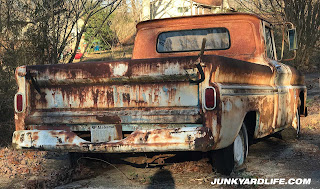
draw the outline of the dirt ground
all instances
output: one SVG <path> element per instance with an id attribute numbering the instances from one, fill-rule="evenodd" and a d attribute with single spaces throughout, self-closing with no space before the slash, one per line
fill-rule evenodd
<path id="1" fill-rule="evenodd" d="M 74 168 L 70 167 L 68 154 L 64 153 L 45 152 L 37 151 L 16 151 L 9 148 L 2 148 L 0 151 L 0 188 L 56 188 L 60 189 L 69 188 L 176 188 L 244 188 L 239 186 L 232 186 L 224 185 L 218 186 L 209 184 L 215 178 L 221 178 L 223 176 L 211 171 L 212 168 L 205 153 L 180 153 L 172 160 L 168 160 L 169 164 L 164 166 L 151 166 L 153 165 L 134 166 L 130 164 L 125 164 L 111 158 L 107 159 L 95 156 L 88 159 L 82 158 L 75 162 Z M 320 101 L 319 74 L 309 74 L 306 79 L 306 83 L 308 87 L 308 99 L 307 101 L 309 116 L 301 118 L 301 136 L 298 140 L 293 137 L 295 131 L 292 129 L 285 130 L 282 134 L 282 139 L 278 136 L 274 136 L 261 139 L 254 144 L 250 146 L 248 157 L 244 166 L 232 173 L 230 177 L 251 178 L 312 178 L 311 185 L 303 186 L 305 188 L 320 188 Z M 245 188 L 301 188 L 301 185 L 266 185 L 262 186 L 250 185 Z"/>

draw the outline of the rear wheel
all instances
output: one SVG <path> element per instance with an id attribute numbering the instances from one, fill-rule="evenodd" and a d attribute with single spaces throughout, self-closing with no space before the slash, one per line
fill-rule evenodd
<path id="1" fill-rule="evenodd" d="M 217 172 L 222 173 L 220 174 L 228 175 L 236 168 L 240 166 L 244 163 L 248 153 L 248 137 L 246 127 L 244 123 L 243 123 L 241 128 L 234 142 L 229 146 L 225 148 L 213 151 L 210 152 L 210 156 L 212 161 L 212 163 Z"/>
<path id="2" fill-rule="evenodd" d="M 247 156 L 248 152 L 248 137 L 246 128 L 244 124 L 243 124 L 241 129 L 238 134 L 234 142 L 233 146 L 233 150 L 234 154 L 233 153 L 235 163 L 235 167 L 237 167 L 241 166 L 244 162 Z"/>

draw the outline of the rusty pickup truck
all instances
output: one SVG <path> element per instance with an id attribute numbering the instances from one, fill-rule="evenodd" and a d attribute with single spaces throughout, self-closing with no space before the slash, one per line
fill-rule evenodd
<path id="1" fill-rule="evenodd" d="M 306 89 L 303 76 L 294 68 L 279 62 L 276 51 L 272 25 L 267 21 L 253 14 L 232 13 L 226 14 L 205 15 L 154 20 L 142 22 L 137 25 L 137 31 L 132 58 L 123 60 L 104 62 L 88 62 L 68 64 L 24 66 L 16 68 L 16 78 L 19 89 L 14 98 L 15 106 L 15 122 L 16 130 L 13 135 L 13 146 L 18 149 L 62 150 L 72 152 L 119 153 L 144 153 L 155 152 L 160 153 L 183 151 L 200 151 L 209 153 L 216 165 L 218 171 L 228 174 L 236 167 L 243 164 L 248 152 L 248 144 L 254 139 L 261 138 L 292 126 L 296 129 L 298 134 L 300 130 L 300 116 L 306 115 Z M 294 49 L 296 45 L 294 28 L 290 28 L 289 37 L 290 47 Z"/>

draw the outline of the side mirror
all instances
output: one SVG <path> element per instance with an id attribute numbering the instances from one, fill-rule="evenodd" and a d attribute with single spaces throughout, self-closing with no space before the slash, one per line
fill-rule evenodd
<path id="1" fill-rule="evenodd" d="M 281 59 L 278 59 L 278 61 L 290 61 L 295 59 L 297 54 L 296 50 L 298 49 L 297 36 L 296 29 L 292 23 L 290 22 L 285 22 L 280 24 L 278 24 L 283 26 L 282 29 L 282 44 L 281 55 Z M 284 50 L 285 36 L 286 31 L 288 31 L 288 35 L 289 51 L 293 51 L 293 57 L 288 59 L 283 59 Z M 285 29 L 289 26 L 290 29 Z"/>
<path id="2" fill-rule="evenodd" d="M 289 51 L 297 50 L 298 48 L 297 43 L 297 39 L 296 30 L 294 27 L 293 29 L 289 29 L 288 32 L 289 49 Z"/>

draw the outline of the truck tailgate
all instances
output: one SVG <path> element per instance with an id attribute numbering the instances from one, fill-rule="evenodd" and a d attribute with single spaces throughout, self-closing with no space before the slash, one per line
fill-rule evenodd
<path id="1" fill-rule="evenodd" d="M 198 77 L 196 70 L 186 69 L 195 62 L 197 57 L 183 57 L 183 58 L 128 60 L 109 62 L 99 62 L 53 65 L 30 66 L 26 67 L 26 109 L 24 119 L 24 128 L 30 130 L 34 129 L 47 130 L 66 130 L 78 132 L 91 137 L 91 141 L 102 142 L 125 137 L 122 133 L 129 133 L 139 129 L 176 128 L 192 126 L 201 126 L 203 121 L 200 113 L 199 96 L 199 85 L 190 83 L 190 79 Z M 110 137 L 99 136 L 100 132 Z"/>

